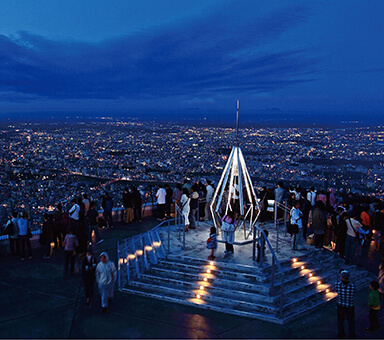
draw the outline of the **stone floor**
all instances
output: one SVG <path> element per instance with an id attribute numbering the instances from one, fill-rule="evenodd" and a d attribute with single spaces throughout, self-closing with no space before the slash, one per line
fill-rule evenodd
<path id="1" fill-rule="evenodd" d="M 274 325 L 260 321 L 227 315 L 135 296 L 115 291 L 115 298 L 108 314 L 101 314 L 100 299 L 97 290 L 95 295 L 96 301 L 92 309 L 85 305 L 83 288 L 79 274 L 65 280 L 63 274 L 64 253 L 56 250 L 50 260 L 42 260 L 42 251 L 37 240 L 33 240 L 33 259 L 25 261 L 7 255 L 8 246 L 0 245 L 0 338 L 205 338 L 335 338 L 337 325 L 335 305 L 335 301 L 305 318 L 283 326 Z M 142 224 L 135 224 L 128 226 L 118 226 L 111 230 L 101 230 L 105 242 L 95 248 L 96 253 L 103 251 L 109 252 L 112 259 L 116 261 L 116 244 L 118 240 L 150 229 L 158 223 L 148 217 Z M 363 330 L 368 324 L 368 289 L 357 293 L 356 314 L 356 323 L 358 338 L 384 338 L 384 331 L 369 334 Z M 384 326 L 383 312 L 379 318 Z M 241 251 L 235 247 L 235 255 Z M 209 233 L 203 230 L 202 235 Z"/>

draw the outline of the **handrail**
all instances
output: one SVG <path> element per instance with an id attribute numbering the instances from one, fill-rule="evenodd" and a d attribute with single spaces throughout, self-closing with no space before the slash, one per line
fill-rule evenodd
<path id="1" fill-rule="evenodd" d="M 283 305 L 284 301 L 283 302 L 284 290 L 284 274 L 281 266 L 273 249 L 271 244 L 268 239 L 263 230 L 255 224 L 254 226 L 253 239 L 253 260 L 255 260 L 256 246 L 256 229 L 262 234 L 272 255 L 271 279 L 270 294 L 273 294 L 274 287 L 275 271 L 275 265 L 276 265 L 281 276 L 280 289 L 280 300 L 279 315 L 282 316 L 283 309 Z"/>

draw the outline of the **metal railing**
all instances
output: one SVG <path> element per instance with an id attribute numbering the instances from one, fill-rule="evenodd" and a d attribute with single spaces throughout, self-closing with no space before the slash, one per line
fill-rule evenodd
<path id="1" fill-rule="evenodd" d="M 279 313 L 278 311 L 279 316 L 282 316 L 284 303 L 284 273 L 274 250 L 268 238 L 262 229 L 255 224 L 253 234 L 253 259 L 255 262 L 256 256 L 256 237 L 257 231 L 259 236 L 261 235 L 263 236 L 268 247 L 272 255 L 271 277 L 271 281 L 270 285 L 269 294 L 272 295 L 275 293 L 275 281 L 280 275 L 280 290 Z M 275 270 L 276 265 L 278 272 L 277 274 Z"/>
<path id="2" fill-rule="evenodd" d="M 167 254 L 172 253 L 171 237 L 171 233 L 176 233 L 176 237 L 182 244 L 182 249 L 185 249 L 185 231 L 182 214 L 180 209 L 176 206 L 175 217 L 176 218 L 165 220 L 148 232 L 142 233 L 126 239 L 118 243 L 117 247 L 118 257 L 118 280 L 119 288 L 128 283 L 133 279 L 140 278 L 141 274 L 149 268 L 151 264 L 156 264 L 160 258 L 165 258 Z M 166 233 L 165 240 L 160 233 L 160 229 Z"/>

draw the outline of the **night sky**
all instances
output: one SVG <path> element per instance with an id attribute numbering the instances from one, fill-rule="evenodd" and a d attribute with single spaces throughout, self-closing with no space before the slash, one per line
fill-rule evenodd
<path id="1" fill-rule="evenodd" d="M 218 114 L 234 113 L 236 99 L 240 99 L 242 113 L 253 115 L 273 111 L 281 114 L 330 115 L 384 117 L 384 1 L 342 1 L 217 1 L 212 0 L 196 1 L 173 0 L 107 1 L 5 0 L 0 2 L 0 116 L 9 117 L 16 113 L 41 112 L 87 112 L 166 115 L 175 113 L 181 117 L 191 115 L 197 117 L 210 116 L 219 118 Z"/>

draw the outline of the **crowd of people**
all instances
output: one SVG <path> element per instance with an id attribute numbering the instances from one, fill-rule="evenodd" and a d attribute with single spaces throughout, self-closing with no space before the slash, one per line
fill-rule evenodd
<path id="1" fill-rule="evenodd" d="M 361 265 L 362 254 L 373 242 L 374 250 L 383 255 L 384 221 L 384 203 L 378 199 L 346 193 L 338 193 L 333 189 L 316 191 L 313 187 L 306 190 L 298 186 L 286 189 L 280 181 L 275 189 L 263 187 L 258 195 L 261 223 L 275 218 L 268 208 L 269 200 L 276 201 L 278 205 L 277 217 L 281 219 L 286 209 L 289 231 L 292 236 L 292 251 L 305 250 L 310 244 L 322 250 L 327 247 L 344 258 L 346 264 Z M 70 206 L 64 209 L 61 204 L 57 204 L 54 212 L 44 214 L 41 234 L 39 241 L 44 250 L 43 259 L 49 259 L 53 253 L 51 248 L 64 250 L 64 275 L 73 275 L 76 261 L 80 260 L 87 304 L 92 304 L 94 284 L 97 280 L 102 298 L 102 307 L 105 312 L 109 301 L 113 294 L 113 285 L 116 280 L 116 269 L 106 253 L 101 253 L 99 263 L 92 253 L 92 245 L 103 242 L 99 228 L 113 228 L 112 211 L 114 207 L 113 199 L 107 191 L 98 202 L 88 200 L 87 194 L 83 194 L 81 198 L 72 199 Z M 176 205 L 176 210 L 182 215 L 186 231 L 196 228 L 198 218 L 202 221 L 212 219 L 210 207 L 215 189 L 211 181 L 197 181 L 191 184 L 186 180 L 181 184 L 177 184 L 173 190 L 170 185 L 159 186 L 155 195 L 157 199 L 157 220 L 162 221 L 171 217 L 172 205 Z M 11 255 L 20 256 L 23 261 L 32 257 L 31 236 L 31 223 L 26 212 L 13 212 L 4 229 L 4 233 L 9 235 L 9 246 Z M 122 200 L 124 209 L 123 222 L 128 225 L 134 222 L 142 222 L 143 201 L 140 192 L 134 187 L 125 187 L 122 193 Z M 225 240 L 225 252 L 233 255 L 233 232 L 239 216 L 236 207 L 236 196 L 239 192 L 234 191 L 231 196 L 234 200 L 233 209 L 225 212 L 222 206 L 222 233 Z M 211 250 L 209 259 L 214 260 L 217 246 L 216 228 L 212 226 L 207 243 L 207 248 Z M 260 236 L 258 251 L 258 261 L 262 262 L 268 230 L 264 229 L 264 235 Z M 384 294 L 384 264 L 381 264 L 378 282 L 378 291 Z M 222 202 L 226 201 L 231 190 L 225 189 Z M 103 208 L 102 218 L 98 211 L 98 205 Z"/>

